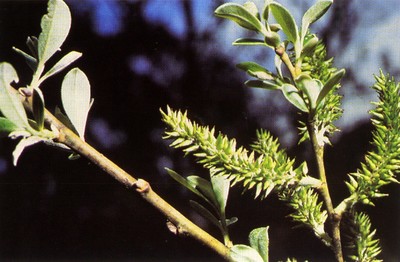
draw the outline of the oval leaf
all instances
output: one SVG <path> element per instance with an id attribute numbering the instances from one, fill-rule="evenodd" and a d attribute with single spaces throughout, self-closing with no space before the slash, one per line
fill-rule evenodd
<path id="1" fill-rule="evenodd" d="M 334 1 L 332 0 L 322 0 L 324 1 L 319 1 L 309 8 L 304 15 L 302 19 L 302 30 L 301 28 L 302 35 L 302 39 L 305 36 L 310 25 L 316 21 L 325 14 Z"/>
<path id="2" fill-rule="evenodd" d="M 312 79 L 307 76 L 296 80 L 297 85 L 301 91 L 302 90 L 307 96 L 310 104 L 310 109 L 315 109 L 317 104 L 317 99 L 320 93 L 323 86 L 321 81 L 317 79 Z"/>
<path id="3" fill-rule="evenodd" d="M 263 262 L 263 259 L 258 252 L 254 249 L 248 246 L 244 245 L 234 245 L 230 250 L 230 257 L 232 261 L 239 262 Z"/>
<path id="4" fill-rule="evenodd" d="M 225 210 L 230 188 L 230 183 L 228 179 L 222 176 L 212 176 L 211 179 L 212 188 L 214 192 L 215 197 L 217 201 L 219 208 L 221 214 L 225 214 Z"/>
<path id="5" fill-rule="evenodd" d="M 62 85 L 61 91 L 62 103 L 65 111 L 67 115 L 76 129 L 79 135 L 83 140 L 86 124 L 87 118 L 90 107 L 90 84 L 86 75 L 78 68 L 75 68 L 70 70 L 64 78 Z"/>
<path id="6" fill-rule="evenodd" d="M 244 28 L 259 32 L 261 32 L 263 27 L 263 26 L 256 16 L 249 12 L 246 8 L 241 5 L 233 3 L 227 3 L 218 7 L 215 11 L 215 15 L 219 17 L 229 19 L 235 22 Z"/>
<path id="7" fill-rule="evenodd" d="M 341 70 L 336 71 L 327 81 L 323 87 L 317 99 L 317 103 L 316 101 L 317 107 L 319 104 L 334 87 L 337 83 L 338 84 L 345 74 L 345 69 L 341 69 Z"/>
<path id="8" fill-rule="evenodd" d="M 248 1 L 244 3 L 243 6 L 247 11 L 257 18 L 260 19 L 260 15 L 259 14 L 258 9 L 254 2 Z"/>
<path id="9" fill-rule="evenodd" d="M 274 2 L 272 2 L 269 6 L 272 13 L 274 17 L 277 22 L 281 26 L 283 31 L 286 35 L 288 40 L 292 42 L 292 43 L 296 43 L 298 40 L 298 28 L 296 23 L 293 17 L 287 9 L 278 3 Z"/>
<path id="10" fill-rule="evenodd" d="M 240 39 L 236 39 L 232 44 L 232 45 L 237 46 L 249 45 L 250 46 L 257 46 L 261 45 L 262 46 L 266 46 L 266 45 L 265 41 L 260 39 L 246 38 L 238 38 Z"/>
<path id="11" fill-rule="evenodd" d="M 260 228 L 257 228 L 251 231 L 249 235 L 249 239 L 250 245 L 253 248 L 258 251 L 264 262 L 268 262 L 269 260 L 269 243 L 268 228 L 270 227 L 264 227 Z"/>
<path id="12" fill-rule="evenodd" d="M 288 84 L 283 84 L 281 89 L 286 99 L 295 106 L 299 109 L 304 112 L 308 112 L 308 109 L 303 99 L 299 94 L 297 89 L 292 85 Z"/>
<path id="13" fill-rule="evenodd" d="M 15 47 L 13 47 L 13 50 L 18 54 L 25 58 L 25 60 L 29 67 L 35 72 L 37 68 L 37 59 L 28 54 L 21 50 Z"/>
<path id="14" fill-rule="evenodd" d="M 69 32 L 71 24 L 71 16 L 70 11 L 67 5 L 61 0 L 49 0 L 47 9 L 48 13 L 42 17 L 41 23 L 41 27 L 42 31 L 39 36 L 38 41 L 38 55 L 39 63 L 42 65 L 59 49 L 65 40 Z"/>
<path id="15" fill-rule="evenodd" d="M 11 92 L 11 87 L 10 83 L 19 81 L 18 76 L 14 68 L 8 63 L 1 63 L 0 66 L 0 110 L 3 116 L 13 122 L 16 126 L 21 127 L 29 127 L 27 116 L 25 110 L 21 101 L 18 96 L 15 92 Z"/>
<path id="16" fill-rule="evenodd" d="M 56 74 L 64 69 L 72 63 L 78 59 L 82 56 L 82 53 L 74 51 L 72 51 L 66 55 L 59 61 L 48 71 L 47 71 L 41 79 L 40 81 L 43 81 L 49 77 Z"/>
<path id="17" fill-rule="evenodd" d="M 237 63 L 236 67 L 245 71 L 251 76 L 259 78 L 261 80 L 272 80 L 273 78 L 272 73 L 270 72 L 262 66 L 254 62 L 243 62 L 238 64 Z"/>

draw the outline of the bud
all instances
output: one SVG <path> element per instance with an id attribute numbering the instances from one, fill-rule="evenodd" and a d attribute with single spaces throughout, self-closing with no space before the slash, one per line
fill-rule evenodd
<path id="1" fill-rule="evenodd" d="M 307 56 L 312 53 L 315 49 L 317 45 L 319 40 L 317 36 L 313 34 L 314 35 L 312 35 L 306 39 L 305 40 L 303 48 L 302 53 L 303 56 Z"/>
<path id="2" fill-rule="evenodd" d="M 281 42 L 279 34 L 275 32 L 271 31 L 267 31 L 265 34 L 265 40 L 264 40 L 266 44 L 275 48 L 279 46 Z"/>

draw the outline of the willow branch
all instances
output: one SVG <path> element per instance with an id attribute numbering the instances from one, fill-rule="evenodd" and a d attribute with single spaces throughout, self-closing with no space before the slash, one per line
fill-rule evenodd
<path id="1" fill-rule="evenodd" d="M 156 193 L 152 189 L 149 183 L 142 179 L 138 179 L 132 176 L 80 138 L 47 110 L 45 112 L 45 120 L 47 124 L 56 128 L 60 132 L 55 141 L 63 144 L 70 148 L 79 154 L 85 157 L 126 187 L 130 189 L 134 189 L 143 199 L 149 203 L 159 211 L 175 226 L 177 234 L 189 236 L 197 240 L 214 251 L 226 260 L 230 259 L 229 254 L 230 250 L 222 243 L 192 222 L 173 207 Z M 32 111 L 31 98 L 25 98 L 21 96 L 24 105 L 27 110 Z"/>
<path id="2" fill-rule="evenodd" d="M 324 146 L 319 144 L 315 130 L 312 121 L 307 121 L 307 127 L 315 156 L 320 180 L 323 182 L 319 189 L 324 202 L 327 209 L 329 219 L 331 223 L 332 229 L 332 249 L 335 255 L 336 261 L 343 262 L 343 256 L 341 242 L 340 229 L 341 215 L 336 214 L 335 210 L 333 206 L 332 201 L 330 194 L 327 180 L 326 175 L 324 161 Z"/>

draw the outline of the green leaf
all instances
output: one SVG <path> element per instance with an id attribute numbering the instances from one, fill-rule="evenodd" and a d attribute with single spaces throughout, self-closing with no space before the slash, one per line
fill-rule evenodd
<path id="1" fill-rule="evenodd" d="M 345 74 L 345 69 L 341 69 L 341 70 L 336 71 L 327 81 L 323 87 L 317 99 L 316 104 L 318 105 L 334 87 L 338 84 Z"/>
<path id="2" fill-rule="evenodd" d="M 13 47 L 13 50 L 18 54 L 25 58 L 25 60 L 29 67 L 34 71 L 36 71 L 37 67 L 37 59 L 28 54 L 21 50 L 15 47 Z"/>
<path id="3" fill-rule="evenodd" d="M 308 56 L 312 56 L 319 42 L 319 41 L 318 37 L 314 34 L 309 34 L 311 35 L 307 35 L 304 39 L 303 47 L 302 48 L 301 55 L 303 58 Z"/>
<path id="4" fill-rule="evenodd" d="M 44 113 L 45 109 L 44 98 L 42 93 L 40 89 L 36 88 L 33 89 L 32 104 L 32 109 L 34 118 L 36 122 L 36 126 L 38 131 L 40 131 L 43 129 L 44 125 Z"/>
<path id="5" fill-rule="evenodd" d="M 54 114 L 56 118 L 60 121 L 67 127 L 73 131 L 76 135 L 79 135 L 75 128 L 68 117 L 64 114 L 63 114 L 58 106 L 57 107 L 56 105 Z"/>
<path id="6" fill-rule="evenodd" d="M 293 43 L 296 43 L 298 40 L 298 28 L 295 21 L 293 17 L 287 9 L 278 3 L 274 2 L 272 2 L 269 6 L 272 13 L 275 19 L 281 26 L 283 31 L 286 35 L 288 40 Z"/>
<path id="7" fill-rule="evenodd" d="M 222 176 L 212 176 L 211 179 L 212 188 L 221 214 L 225 214 L 225 210 L 230 188 L 230 183 L 228 179 Z"/>
<path id="8" fill-rule="evenodd" d="M 270 5 L 271 1 L 265 1 L 264 6 L 262 13 L 263 20 L 264 19 L 267 23 L 269 16 L 269 11 L 270 13 L 269 3 Z"/>
<path id="9" fill-rule="evenodd" d="M 40 64 L 43 65 L 61 46 L 65 40 L 69 32 L 71 24 L 71 16 L 70 11 L 67 5 L 61 0 L 49 0 L 47 9 L 48 13 L 42 17 L 41 23 L 41 27 L 42 31 L 39 36 L 38 41 L 38 59 Z"/>
<path id="10" fill-rule="evenodd" d="M 303 99 L 300 95 L 298 91 L 293 85 L 289 84 L 283 84 L 281 88 L 282 91 L 286 99 L 295 106 L 299 109 L 304 112 L 308 112 L 308 109 Z"/>
<path id="11" fill-rule="evenodd" d="M 49 77 L 56 74 L 64 69 L 82 56 L 82 53 L 74 51 L 72 51 L 66 55 L 59 61 L 48 71 L 45 73 L 43 77 L 41 77 L 41 82 L 48 78 Z"/>
<path id="12" fill-rule="evenodd" d="M 273 74 L 270 72 L 262 66 L 254 62 L 244 62 L 237 64 L 236 67 L 247 72 L 249 75 L 260 79 L 261 80 L 272 80 L 275 78 L 271 75 Z"/>
<path id="13" fill-rule="evenodd" d="M 257 228 L 251 231 L 249 235 L 249 239 L 250 245 L 253 248 L 258 251 L 264 262 L 268 262 L 269 258 L 269 240 L 268 231 L 269 227 L 264 227 L 260 228 Z"/>
<path id="14" fill-rule="evenodd" d="M 0 64 L 0 110 L 3 116 L 13 122 L 16 126 L 21 127 L 29 127 L 27 116 L 25 110 L 21 101 L 18 96 L 15 92 L 11 92 L 11 87 L 10 83 L 19 81 L 18 76 L 14 68 L 8 63 L 4 62 Z"/>
<path id="15" fill-rule="evenodd" d="M 243 6 L 246 10 L 259 20 L 260 20 L 260 15 L 258 11 L 258 9 L 254 2 L 248 1 L 244 3 Z"/>
<path id="16" fill-rule="evenodd" d="M 296 79 L 296 81 L 298 88 L 304 92 L 307 96 L 310 104 L 310 107 L 313 111 L 316 107 L 317 103 L 317 99 L 322 89 L 323 85 L 321 81 L 317 79 L 311 79 L 308 75 L 304 75 L 304 77 L 302 76 L 301 75 L 299 79 Z"/>
<path id="17" fill-rule="evenodd" d="M 232 261 L 239 262 L 263 262 L 263 259 L 257 251 L 249 246 L 240 244 L 238 245 L 234 245 L 230 250 L 230 257 Z"/>
<path id="18" fill-rule="evenodd" d="M 6 134 L 7 135 L 12 132 L 18 129 L 18 128 L 13 122 L 6 118 L 2 117 L 0 117 L 0 137 Z"/>
<path id="19" fill-rule="evenodd" d="M 274 82 L 270 81 L 253 80 L 249 80 L 245 82 L 245 85 L 249 87 L 257 88 L 261 88 L 271 90 L 276 90 L 281 88 L 282 87 Z"/>
<path id="20" fill-rule="evenodd" d="M 198 176 L 188 176 L 187 179 L 190 184 L 201 192 L 208 200 L 212 205 L 212 206 L 216 208 L 216 210 L 219 210 L 218 205 L 218 203 L 213 191 L 212 184 L 208 181 Z"/>
<path id="21" fill-rule="evenodd" d="M 198 213 L 204 218 L 209 221 L 221 230 L 222 228 L 220 223 L 218 219 L 207 209 L 196 201 L 190 200 L 190 204 L 194 210 Z"/>
<path id="22" fill-rule="evenodd" d="M 77 68 L 72 68 L 63 79 L 61 91 L 62 103 L 65 111 L 67 115 L 76 129 L 81 139 L 84 139 L 84 135 L 88 113 L 90 108 L 91 103 L 90 98 L 90 84 L 87 77 L 81 70 Z"/>
<path id="23" fill-rule="evenodd" d="M 198 196 L 207 201 L 209 200 L 198 190 L 186 179 L 173 170 L 169 169 L 170 168 L 165 168 L 168 174 L 176 181 L 194 193 Z"/>
<path id="24" fill-rule="evenodd" d="M 283 78 L 282 69 L 282 63 L 283 63 L 280 57 L 281 56 L 275 55 L 274 60 L 274 64 L 279 77 L 282 78 Z"/>
<path id="25" fill-rule="evenodd" d="M 247 10 L 244 6 L 234 3 L 227 3 L 218 7 L 215 11 L 215 15 L 219 17 L 229 19 L 235 22 L 239 25 L 247 29 L 252 30 L 258 32 L 262 32 L 263 30 L 263 26 L 257 17 L 255 16 Z"/>
<path id="26" fill-rule="evenodd" d="M 305 36 L 310 25 L 316 21 L 325 14 L 334 1 L 332 0 L 322 0 L 324 1 L 319 1 L 317 2 L 307 10 L 302 19 L 302 26 L 301 30 L 302 34 L 302 39 Z"/>
<path id="27" fill-rule="evenodd" d="M 264 40 L 259 39 L 247 38 L 238 38 L 240 39 L 236 39 L 232 44 L 232 45 L 237 46 L 247 45 L 252 46 L 257 46 L 261 45 L 262 46 L 266 46 L 266 42 L 265 44 Z"/>

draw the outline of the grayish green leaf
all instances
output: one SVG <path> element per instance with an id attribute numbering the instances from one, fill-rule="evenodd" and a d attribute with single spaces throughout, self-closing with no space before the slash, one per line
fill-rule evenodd
<path id="1" fill-rule="evenodd" d="M 221 214 L 225 214 L 225 210 L 230 188 L 230 183 L 228 179 L 222 176 L 212 176 L 211 179 L 212 188 Z"/>
<path id="2" fill-rule="evenodd" d="M 64 69 L 82 56 L 82 53 L 74 51 L 71 51 L 66 55 L 59 61 L 48 71 L 41 77 L 41 82 L 48 78 L 49 77 L 56 74 Z"/>
<path id="3" fill-rule="evenodd" d="M 75 128 L 68 117 L 64 114 L 63 114 L 58 106 L 57 107 L 56 105 L 54 114 L 56 118 L 60 121 L 67 127 L 72 130 L 75 134 L 79 135 Z"/>
<path id="4" fill-rule="evenodd" d="M 317 79 L 311 79 L 309 76 L 305 75 L 305 77 L 299 77 L 301 78 L 296 80 L 298 88 L 301 90 L 307 95 L 310 105 L 310 107 L 313 111 L 316 107 L 317 101 L 317 99 L 322 89 L 323 85 L 321 81 Z"/>
<path id="5" fill-rule="evenodd" d="M 275 67 L 278 74 L 281 79 L 283 78 L 282 69 L 282 63 L 283 63 L 280 57 L 281 56 L 275 55 L 274 60 Z"/>
<path id="6" fill-rule="evenodd" d="M 300 95 L 298 91 L 293 85 L 289 84 L 283 84 L 281 89 L 286 99 L 295 106 L 299 109 L 304 112 L 308 112 L 308 109 L 303 99 Z"/>
<path id="7" fill-rule="evenodd" d="M 272 13 L 277 22 L 281 25 L 283 31 L 286 35 L 288 40 L 293 43 L 296 43 L 298 40 L 298 28 L 296 23 L 293 17 L 287 9 L 280 4 L 276 2 L 272 2 L 269 6 Z"/>
<path id="8" fill-rule="evenodd" d="M 262 17 L 267 23 L 269 16 L 269 11 L 270 13 L 269 5 L 271 1 L 265 1 L 264 6 L 262 13 Z"/>
<path id="9" fill-rule="evenodd" d="M 323 87 L 317 99 L 316 104 L 318 105 L 326 96 L 334 87 L 338 84 L 345 74 L 345 69 L 341 69 L 341 70 L 336 71 L 327 81 Z"/>
<path id="10" fill-rule="evenodd" d="M 61 91 L 62 103 L 65 111 L 67 115 L 76 129 L 80 137 L 84 140 L 84 135 L 88 114 L 90 107 L 90 84 L 87 77 L 81 70 L 77 68 L 72 68 L 67 74 L 64 78 L 62 85 Z"/>
<path id="11" fill-rule="evenodd" d="M 251 38 L 238 38 L 240 39 L 236 39 L 232 44 L 232 45 L 237 46 L 247 45 L 252 46 L 266 46 L 266 42 L 265 44 L 264 40 Z"/>
<path id="12" fill-rule="evenodd" d="M 28 54 L 21 50 L 15 47 L 13 47 L 13 50 L 18 54 L 25 58 L 25 60 L 29 67 L 34 71 L 36 71 L 37 67 L 37 59 Z"/>
<path id="13" fill-rule="evenodd" d="M 39 36 L 38 41 L 38 55 L 39 63 L 42 65 L 59 49 L 65 40 L 69 32 L 71 24 L 71 16 L 70 11 L 67 5 L 61 0 L 49 0 L 47 9 L 48 13 L 43 16 L 41 22 L 41 27 L 42 31 Z"/>
<path id="14" fill-rule="evenodd" d="M 260 19 L 260 15 L 259 14 L 258 9 L 254 2 L 248 1 L 243 4 L 243 6 L 244 8 L 255 17 L 259 19 Z"/>
<path id="15" fill-rule="evenodd" d="M 261 80 L 272 80 L 275 78 L 271 75 L 273 74 L 270 72 L 262 66 L 254 62 L 242 62 L 238 64 L 237 63 L 236 67 L 245 71 L 251 76 L 258 78 Z"/>
<path id="16" fill-rule="evenodd" d="M 263 262 L 263 259 L 257 251 L 249 246 L 243 245 L 239 244 L 241 245 L 235 245 L 231 248 L 230 253 L 230 257 L 232 261 L 239 262 Z"/>
<path id="17" fill-rule="evenodd" d="M 4 62 L 0 64 L 0 110 L 3 116 L 13 122 L 16 126 L 21 127 L 27 127 L 29 126 L 26 113 L 22 103 L 16 93 L 10 91 L 11 87 L 10 83 L 19 81 L 18 76 L 14 68 L 8 63 Z"/>
<path id="18" fill-rule="evenodd" d="M 307 10 L 302 19 L 302 26 L 301 30 L 302 34 L 302 39 L 305 36 L 310 25 L 316 21 L 325 14 L 334 1 L 332 0 L 321 0 L 323 1 L 318 1 L 312 6 Z"/>
<path id="19" fill-rule="evenodd" d="M 215 15 L 219 17 L 229 19 L 235 22 L 239 25 L 247 29 L 249 29 L 258 32 L 262 32 L 263 30 L 263 26 L 259 19 L 251 13 L 244 7 L 241 5 L 234 3 L 227 3 L 218 7 L 215 11 Z"/>
<path id="20" fill-rule="evenodd" d="M 250 245 L 253 248 L 259 253 L 262 258 L 264 262 L 268 262 L 269 260 L 269 238 L 268 231 L 269 227 L 263 227 L 261 228 L 257 228 L 251 231 L 249 235 L 249 239 Z"/>

